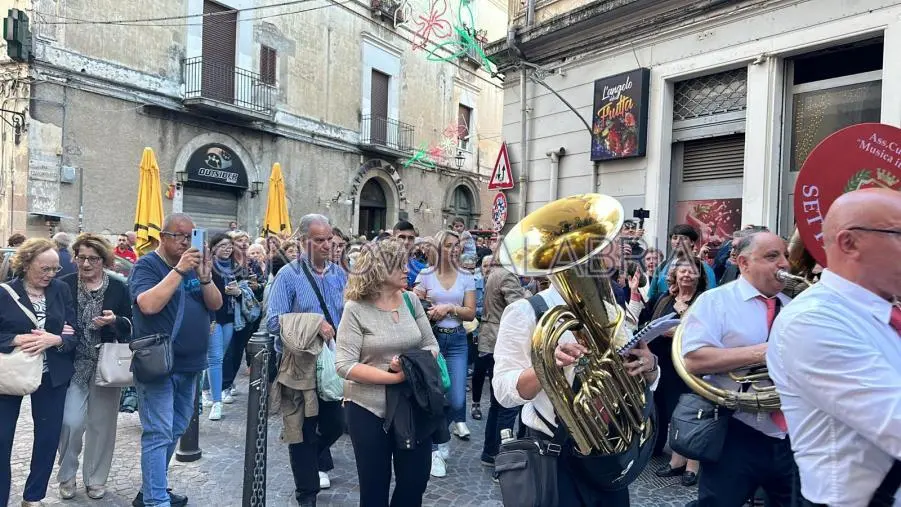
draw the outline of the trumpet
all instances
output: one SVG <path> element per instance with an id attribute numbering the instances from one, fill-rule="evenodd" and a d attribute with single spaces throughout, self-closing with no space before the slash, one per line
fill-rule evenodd
<path id="1" fill-rule="evenodd" d="M 809 285 L 813 285 L 813 282 L 802 276 L 792 274 L 785 270 L 778 270 L 775 275 L 777 279 L 784 282 L 791 281 L 802 283 Z"/>

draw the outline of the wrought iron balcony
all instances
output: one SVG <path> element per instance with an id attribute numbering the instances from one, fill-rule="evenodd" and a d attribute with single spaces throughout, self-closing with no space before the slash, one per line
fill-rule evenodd
<path id="1" fill-rule="evenodd" d="M 183 64 L 185 87 L 185 105 L 214 110 L 219 113 L 226 112 L 238 116 L 243 116 L 257 119 L 273 115 L 276 95 L 276 87 L 266 83 L 260 74 L 244 69 L 214 61 L 208 58 L 194 57 L 184 60 Z"/>
<path id="2" fill-rule="evenodd" d="M 398 0 L 370 0 L 371 10 L 374 17 L 379 17 L 387 21 L 391 21 L 396 23 L 400 23 L 406 21 L 405 15 L 406 15 L 401 7 L 401 2 Z"/>
<path id="3" fill-rule="evenodd" d="M 399 156 L 412 153 L 414 144 L 414 126 L 392 119 L 369 115 L 364 115 L 361 120 L 360 139 L 361 147 L 384 154 Z"/>

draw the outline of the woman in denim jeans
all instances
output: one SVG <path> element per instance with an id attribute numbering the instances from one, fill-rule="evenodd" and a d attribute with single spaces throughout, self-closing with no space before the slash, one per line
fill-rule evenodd
<path id="1" fill-rule="evenodd" d="M 436 236 L 436 243 L 431 250 L 430 265 L 417 276 L 414 290 L 421 299 L 425 299 L 433 304 L 427 315 L 433 324 L 440 350 L 446 361 L 451 381 L 451 388 L 447 395 L 451 406 L 448 415 L 452 433 L 460 439 L 468 440 L 470 432 L 466 425 L 466 393 L 468 348 L 467 335 L 462 325 L 463 321 L 474 320 L 476 311 L 476 291 L 473 275 L 459 267 L 460 237 L 458 233 L 449 230 L 439 232 Z M 447 443 L 433 446 L 431 474 L 436 477 L 446 476 L 446 460 L 449 456 L 449 448 Z"/>
<path id="2" fill-rule="evenodd" d="M 222 294 L 223 304 L 219 310 L 215 312 L 215 321 L 210 338 L 210 345 L 208 351 L 208 368 L 205 376 L 203 396 L 203 405 L 211 407 L 209 416 L 209 420 L 220 420 L 222 415 L 223 359 L 234 332 L 234 314 L 236 310 L 235 297 L 241 295 L 241 291 L 237 286 L 235 273 L 236 265 L 232 259 L 233 249 L 233 244 L 228 234 L 217 234 L 210 240 L 210 250 L 213 256 L 214 263 L 212 273 L 213 282 Z"/>

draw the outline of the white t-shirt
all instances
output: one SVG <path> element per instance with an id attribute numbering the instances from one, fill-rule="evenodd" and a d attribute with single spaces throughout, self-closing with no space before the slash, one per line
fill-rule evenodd
<path id="1" fill-rule="evenodd" d="M 438 278 L 436 271 L 432 268 L 427 268 L 420 272 L 416 279 L 421 288 L 427 291 L 428 300 L 435 304 L 450 304 L 463 307 L 464 297 L 467 292 L 476 292 L 475 283 L 473 275 L 465 272 L 457 271 L 456 279 L 453 285 L 449 290 L 444 288 Z M 461 321 L 449 313 L 447 317 L 435 325 L 440 328 L 452 329 L 461 325 Z"/>

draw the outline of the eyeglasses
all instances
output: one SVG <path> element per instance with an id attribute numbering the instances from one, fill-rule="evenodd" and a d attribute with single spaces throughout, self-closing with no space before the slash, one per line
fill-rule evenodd
<path id="1" fill-rule="evenodd" d="M 42 275 L 49 275 L 54 274 L 54 275 L 58 273 L 62 270 L 62 266 L 47 266 L 43 267 L 40 267 L 39 270 Z"/>
<path id="2" fill-rule="evenodd" d="M 853 226 L 855 227 L 850 227 L 846 230 L 851 230 L 869 232 L 887 234 L 898 236 L 901 236 L 901 230 L 887 229 L 875 228 L 871 228 L 859 226 Z"/>
<path id="3" fill-rule="evenodd" d="M 98 256 L 87 256 L 79 255 L 75 257 L 78 262 L 83 264 L 86 261 L 93 265 L 97 264 L 103 259 Z"/>
<path id="4" fill-rule="evenodd" d="M 169 231 L 163 231 L 159 234 L 173 238 L 176 242 L 184 242 L 190 240 L 191 236 L 188 234 L 168 232 Z"/>

